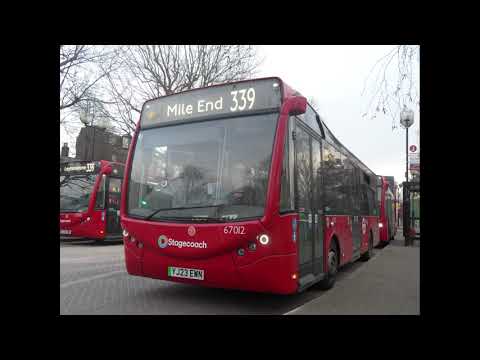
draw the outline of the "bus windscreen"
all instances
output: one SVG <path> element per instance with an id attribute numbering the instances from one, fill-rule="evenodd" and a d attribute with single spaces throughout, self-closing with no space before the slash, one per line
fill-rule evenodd
<path id="1" fill-rule="evenodd" d="M 135 216 L 145 218 L 159 209 L 166 209 L 156 213 L 151 219 L 170 218 L 208 218 L 239 219 L 263 216 L 264 210 L 268 179 L 278 113 L 271 113 L 214 120 L 141 130 L 136 144 L 128 187 L 128 214 Z"/>
<path id="2" fill-rule="evenodd" d="M 90 197 L 95 183 L 96 175 L 60 175 L 60 212 L 78 212 L 87 211 Z"/>

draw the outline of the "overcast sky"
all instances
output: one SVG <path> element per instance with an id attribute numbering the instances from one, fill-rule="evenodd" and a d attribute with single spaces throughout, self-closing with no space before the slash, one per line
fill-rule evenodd
<path id="1" fill-rule="evenodd" d="M 340 141 L 372 170 L 377 174 L 394 176 L 397 182 L 404 182 L 405 166 L 405 131 L 402 127 L 392 130 L 392 120 L 382 115 L 373 120 L 362 117 L 371 98 L 361 95 L 367 77 L 376 62 L 394 48 L 394 45 L 382 46 L 290 46 L 259 46 L 259 53 L 264 60 L 259 69 L 257 77 L 272 76 L 279 76 L 288 84 L 307 98 L 312 97 L 316 100 L 321 115 L 329 128 Z M 61 142 L 69 142 L 70 150 L 74 154 L 75 138 L 80 127 L 80 123 L 71 136 L 66 135 L 64 128 L 60 127 Z M 409 130 L 409 144 L 418 144 L 417 133 L 419 126 L 419 115 L 418 110 L 415 114 L 415 123 Z M 395 69 L 396 64 L 392 63 L 392 72 L 387 75 L 394 81 Z M 419 73 L 417 61 L 415 72 Z"/>
<path id="2" fill-rule="evenodd" d="M 293 88 L 306 97 L 314 97 L 319 108 L 320 114 L 329 128 L 339 140 L 375 173 L 381 175 L 394 176 L 397 182 L 405 181 L 405 131 L 402 127 L 392 131 L 392 120 L 382 115 L 373 120 L 361 118 L 371 98 L 361 96 L 367 76 L 376 62 L 394 48 L 394 45 L 382 46 L 282 46 L 259 46 L 260 54 L 264 59 L 257 76 L 278 76 Z M 419 127 L 419 113 L 415 112 L 415 124 L 409 130 L 409 144 L 417 144 L 417 131 Z M 395 65 L 392 61 L 392 71 L 388 76 L 394 81 Z M 417 66 L 416 73 L 419 73 L 418 62 L 414 62 Z"/>

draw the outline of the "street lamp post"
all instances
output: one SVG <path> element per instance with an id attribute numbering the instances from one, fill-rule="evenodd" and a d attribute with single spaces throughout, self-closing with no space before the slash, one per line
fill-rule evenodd
<path id="1" fill-rule="evenodd" d="M 90 114 L 90 104 L 88 101 L 86 112 L 85 110 L 81 112 L 80 117 L 81 122 L 87 127 L 90 125 L 93 129 L 93 142 L 91 143 L 92 151 L 91 153 L 92 155 L 90 160 L 93 161 L 94 159 L 95 136 L 95 129 L 94 124 L 93 126 L 95 116 L 94 114 Z M 86 160 L 88 160 L 88 155 Z"/>
<path id="2" fill-rule="evenodd" d="M 408 212 L 410 211 L 409 200 L 409 196 L 408 171 L 408 130 L 410 126 L 414 124 L 414 112 L 407 108 L 404 104 L 404 108 L 400 114 L 400 122 L 402 126 L 406 129 L 406 170 L 405 177 L 406 179 L 403 191 L 404 196 L 403 207 L 404 216 L 403 217 L 403 223 L 405 242 L 405 246 L 410 245 L 410 236 L 409 221 L 406 221 L 409 219 Z"/>

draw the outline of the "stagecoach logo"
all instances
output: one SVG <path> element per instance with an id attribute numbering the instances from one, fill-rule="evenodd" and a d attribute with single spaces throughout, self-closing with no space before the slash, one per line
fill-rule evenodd
<path id="1" fill-rule="evenodd" d="M 167 247 L 168 243 L 168 239 L 165 235 L 161 235 L 158 239 L 158 245 L 160 248 L 164 248 Z"/>
<path id="2" fill-rule="evenodd" d="M 196 234 L 196 230 L 195 230 L 194 226 L 189 226 L 187 231 L 188 235 L 192 237 Z"/>
<path id="3" fill-rule="evenodd" d="M 203 248 L 203 249 L 207 248 L 207 243 L 204 241 L 200 242 L 188 241 L 178 241 L 168 237 L 164 235 L 160 235 L 157 241 L 159 247 L 163 249 L 167 247 L 168 246 L 172 246 L 177 247 L 180 249 L 183 247 L 199 248 Z"/>

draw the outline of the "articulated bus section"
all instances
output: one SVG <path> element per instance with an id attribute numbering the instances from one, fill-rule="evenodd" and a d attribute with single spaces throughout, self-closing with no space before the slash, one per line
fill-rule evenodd
<path id="1" fill-rule="evenodd" d="M 368 260 L 380 239 L 377 176 L 336 139 L 319 116 L 301 95 L 278 78 L 266 78 L 213 86 L 184 92 L 146 101 L 129 152 L 122 189 L 121 216 L 127 272 L 132 275 L 205 286 L 284 294 L 296 293 L 316 284 L 326 289 L 332 288 L 339 267 L 358 259 Z"/>

